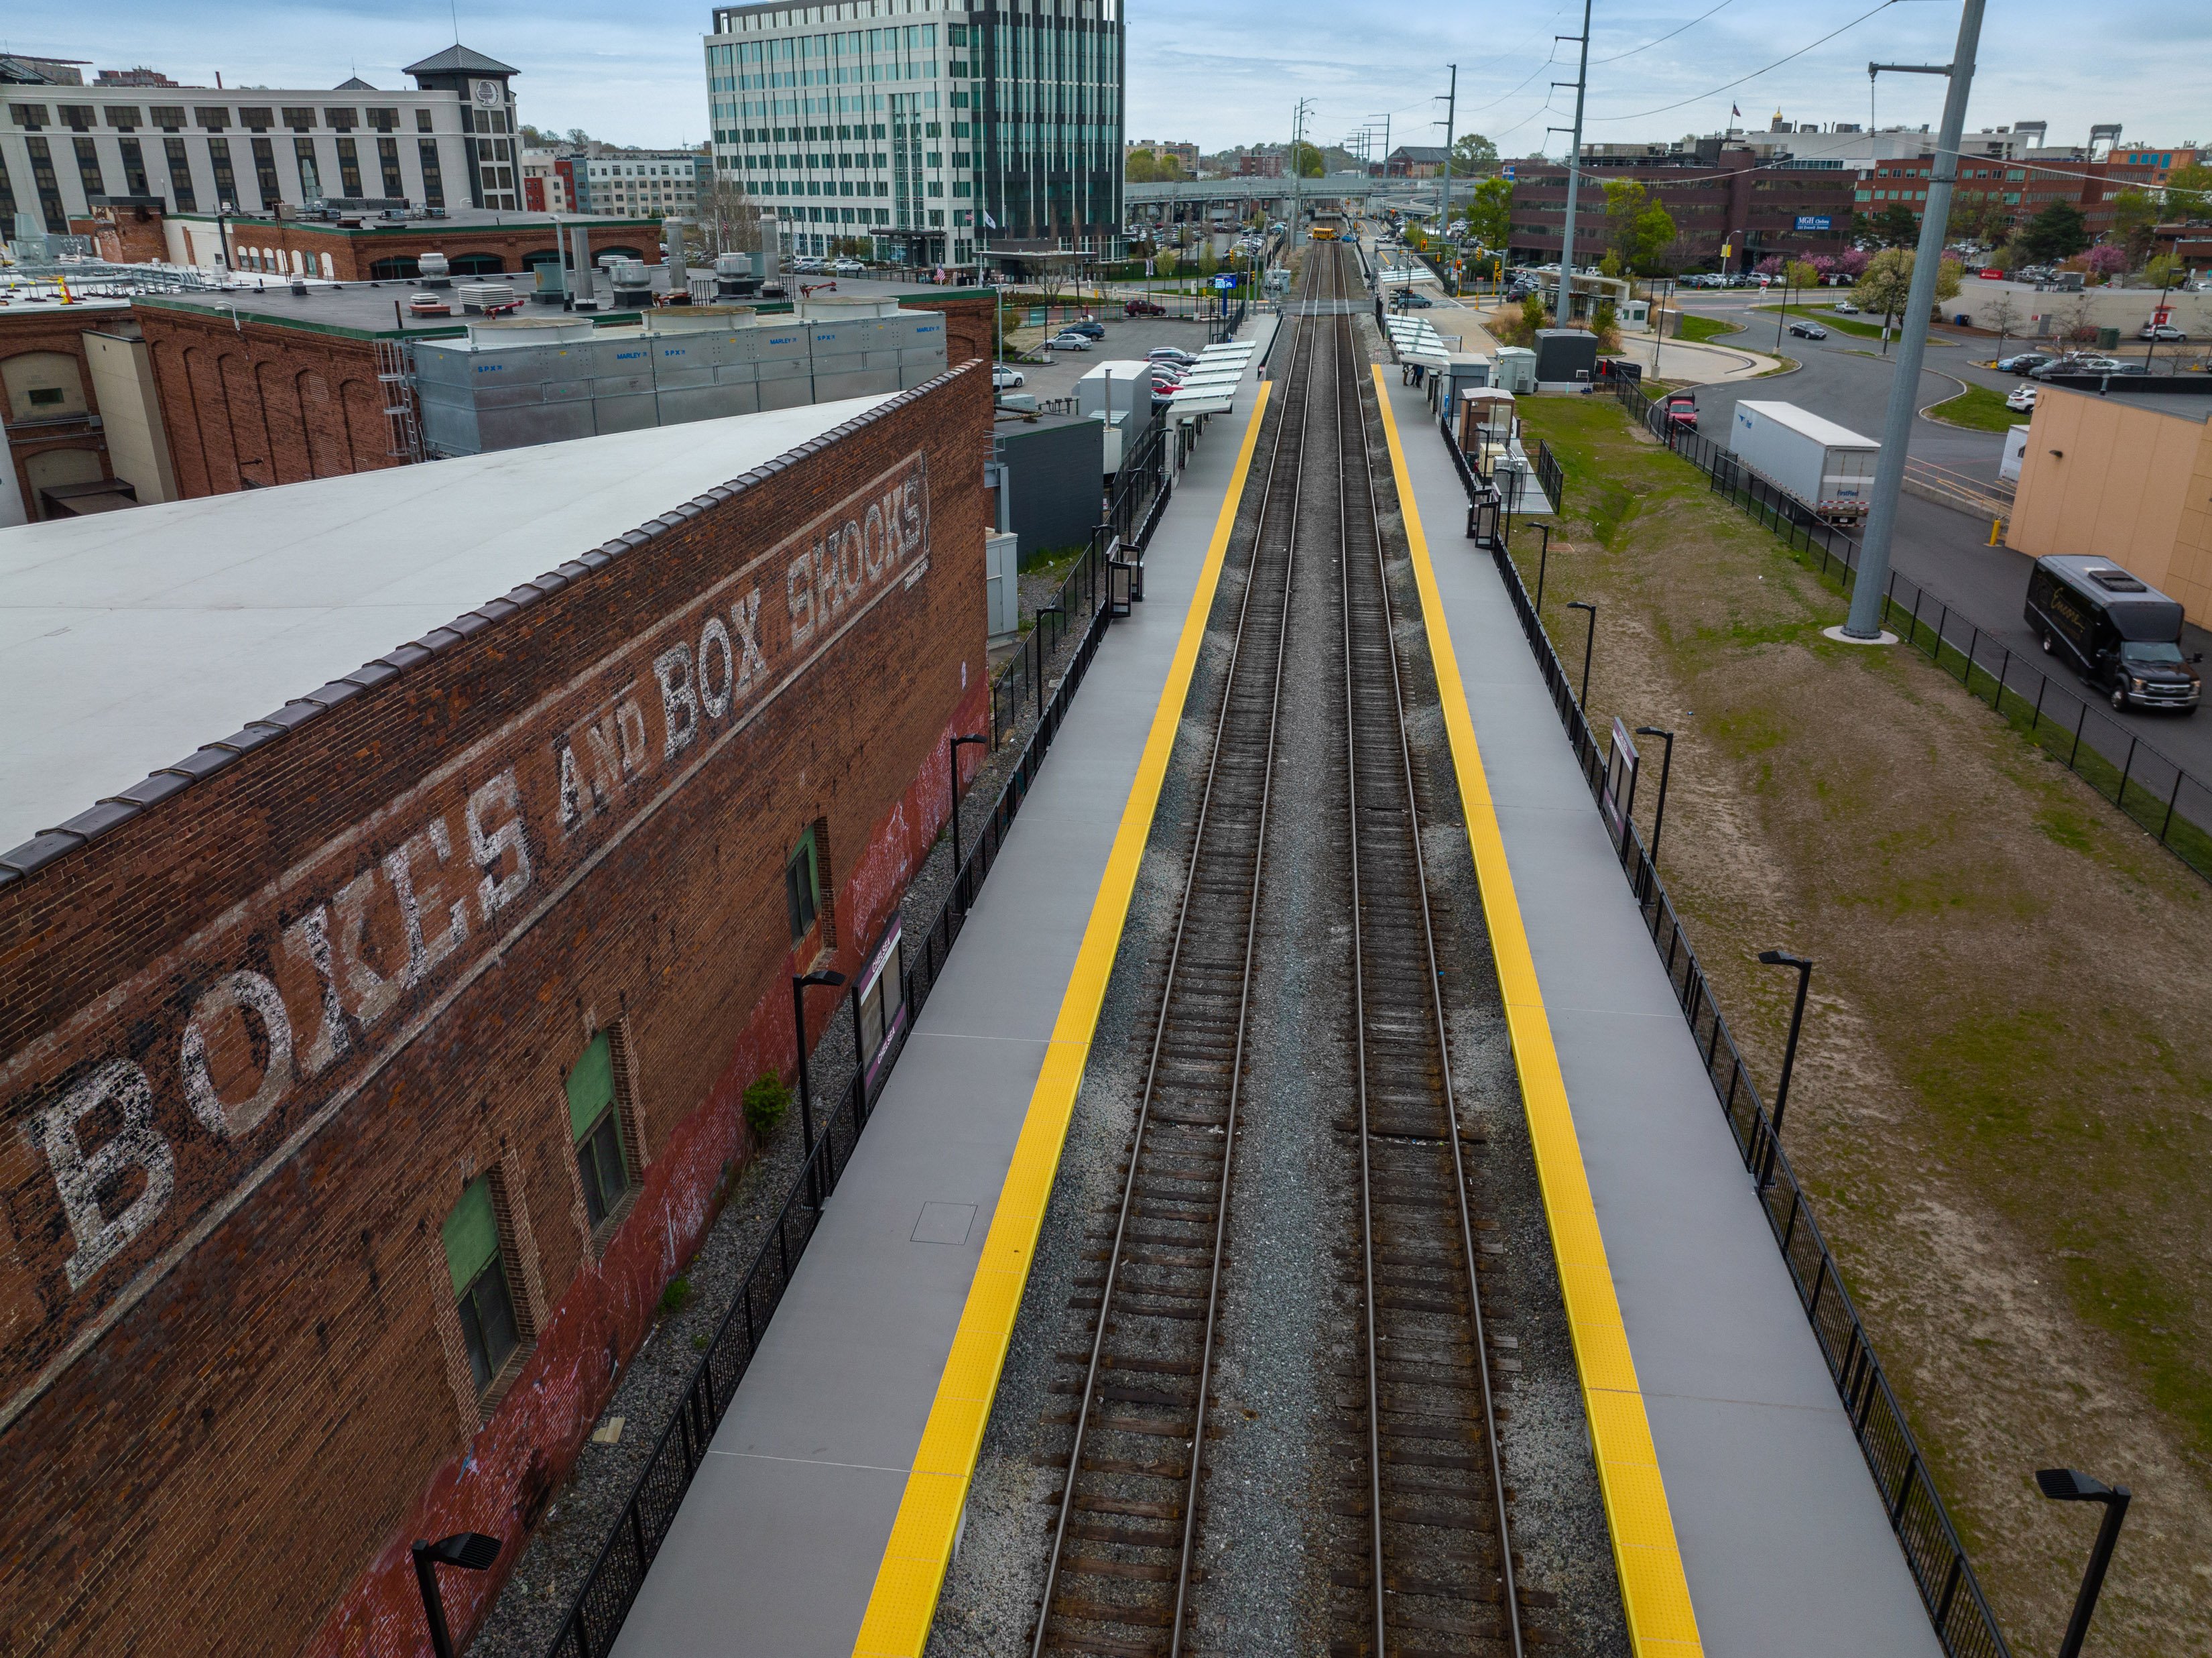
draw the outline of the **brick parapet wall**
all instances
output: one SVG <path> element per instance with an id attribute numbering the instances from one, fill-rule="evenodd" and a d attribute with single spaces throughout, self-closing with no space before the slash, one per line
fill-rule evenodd
<path id="1" fill-rule="evenodd" d="M 944 820 L 943 737 L 984 717 L 981 543 L 988 384 L 957 371 L 321 691 L 229 748 L 204 750 L 106 826 L 0 887 L 0 1174 L 7 1196 L 0 1473 L 14 1498 L 1 1527 L 15 1638 L 42 1652 L 410 1652 L 422 1643 L 405 1541 L 470 1527 L 520 1541 L 568 1467 L 667 1280 L 704 1235 L 717 1186 L 748 1149 L 738 1097 L 752 1076 L 793 1064 L 786 973 L 814 964 L 823 940 L 787 937 L 782 863 L 805 825 L 827 821 L 839 935 L 829 958 L 850 972 Z M 465 1181 L 493 1168 L 514 1207 L 518 1300 L 544 1300 L 535 1347 L 487 1423 L 468 1419 L 453 1389 L 436 1272 L 439 1228 Z M 647 1159 L 629 1212 L 609 1239 L 582 1234 L 562 1078 L 594 1029 L 620 1026 Z M 58 1156 L 79 1165 L 73 1207 Z"/>

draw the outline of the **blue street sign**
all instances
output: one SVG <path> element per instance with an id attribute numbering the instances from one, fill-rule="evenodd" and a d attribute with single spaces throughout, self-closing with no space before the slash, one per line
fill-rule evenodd
<path id="1" fill-rule="evenodd" d="M 1515 180 L 1516 176 L 1516 169 L 1514 166 L 1508 164 L 1503 169 L 1503 177 L 1510 181 Z"/>
<path id="2" fill-rule="evenodd" d="M 1237 285 L 1237 278 L 1233 276 L 1224 274 L 1218 275 L 1213 279 L 1213 285 L 1218 290 L 1226 290 L 1232 289 Z"/>
<path id="3" fill-rule="evenodd" d="M 1796 216 L 1794 228 L 1798 232 L 1818 231 L 1829 231 L 1832 228 L 1832 216 L 1825 215 L 1801 215 Z"/>

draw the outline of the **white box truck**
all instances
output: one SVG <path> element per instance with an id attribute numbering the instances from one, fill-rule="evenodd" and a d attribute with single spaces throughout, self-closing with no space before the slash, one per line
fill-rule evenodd
<path id="1" fill-rule="evenodd" d="M 1863 522 L 1869 508 L 1880 443 L 1785 402 L 1747 400 L 1736 403 L 1730 427 L 1729 451 L 1753 472 L 1785 493 L 1825 522 L 1849 526 Z"/>

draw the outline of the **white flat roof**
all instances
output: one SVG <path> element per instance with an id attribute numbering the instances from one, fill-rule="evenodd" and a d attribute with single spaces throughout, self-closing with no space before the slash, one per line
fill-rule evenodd
<path id="1" fill-rule="evenodd" d="M 889 400 L 888 394 L 674 425 L 0 530 L 0 852 L 359 667 Z"/>

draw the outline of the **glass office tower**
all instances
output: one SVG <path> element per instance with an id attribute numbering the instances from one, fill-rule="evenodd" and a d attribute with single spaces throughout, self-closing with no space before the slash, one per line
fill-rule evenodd
<path id="1" fill-rule="evenodd" d="M 935 0 L 836 0 L 833 4 L 718 7 L 705 48 L 716 168 L 781 221 L 787 254 L 827 254 L 839 243 L 865 238 L 877 255 L 920 265 L 976 265 L 996 247 L 1116 253 L 1121 221 L 1125 27 L 1120 0 L 995 0 L 983 5 Z"/>

